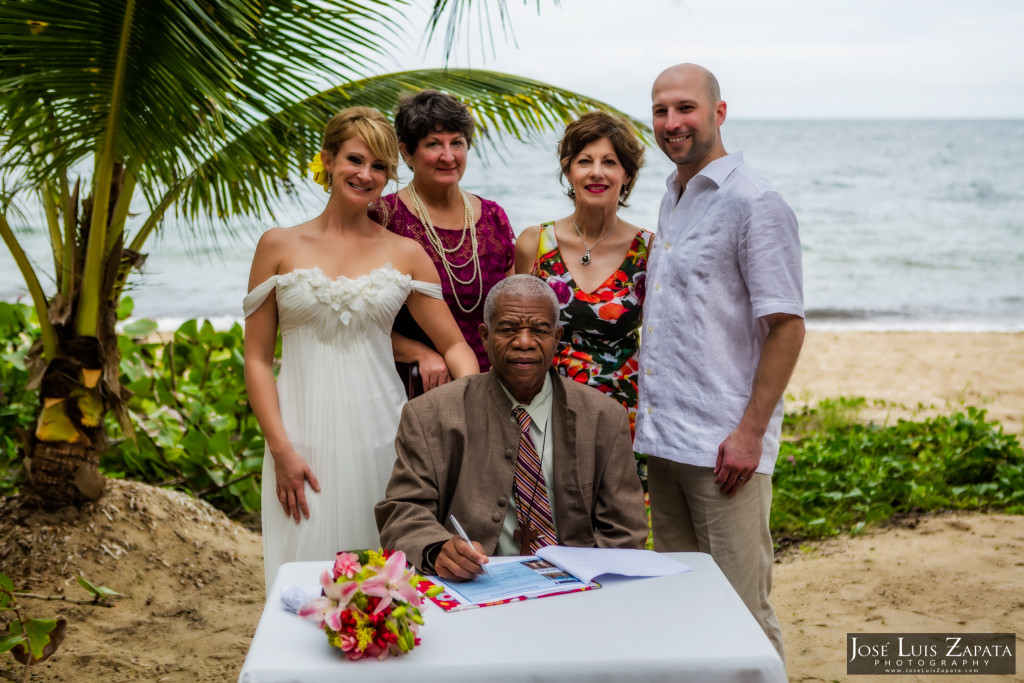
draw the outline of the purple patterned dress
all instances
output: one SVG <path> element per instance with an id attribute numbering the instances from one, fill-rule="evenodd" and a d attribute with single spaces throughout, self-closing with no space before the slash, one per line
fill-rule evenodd
<path id="1" fill-rule="evenodd" d="M 478 328 L 483 319 L 483 303 L 489 291 L 514 265 L 514 234 L 504 210 L 494 202 L 481 198 L 481 212 L 475 224 L 483 289 L 479 305 L 468 314 L 463 312 L 455 302 L 455 295 L 465 308 L 472 306 L 477 299 L 479 284 L 476 280 L 468 285 L 457 284 L 455 293 L 437 252 L 428 240 L 425 229 L 417 216 L 393 193 L 382 198 L 381 202 L 387 209 L 383 212 L 379 209 L 370 213 L 370 217 L 396 234 L 411 238 L 421 244 L 434 262 L 440 277 L 444 297 L 463 335 L 475 353 L 482 371 L 488 371 L 490 365 Z M 433 347 L 429 339 L 412 318 L 404 306 L 395 321 L 394 331 Z M 449 261 L 459 264 L 467 263 L 466 267 L 453 269 L 456 277 L 465 280 L 473 270 L 470 264 L 471 241 L 467 236 L 459 250 L 449 256 Z M 463 229 L 436 228 L 443 245 L 451 247 L 458 243 Z"/>

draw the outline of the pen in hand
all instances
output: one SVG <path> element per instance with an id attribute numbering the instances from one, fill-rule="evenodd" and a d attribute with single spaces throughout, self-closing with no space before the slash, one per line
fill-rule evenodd
<path id="1" fill-rule="evenodd" d="M 449 514 L 449 518 L 459 536 L 469 545 L 471 549 L 476 550 L 472 543 L 472 542 L 463 528 L 453 514 Z M 484 574 L 489 575 L 488 569 L 485 564 L 481 564 Z"/>

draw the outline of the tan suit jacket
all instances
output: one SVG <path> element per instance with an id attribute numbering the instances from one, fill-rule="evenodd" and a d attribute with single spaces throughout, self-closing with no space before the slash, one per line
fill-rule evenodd
<path id="1" fill-rule="evenodd" d="M 473 540 L 481 543 L 485 552 L 493 556 L 512 493 L 520 432 L 510 417 L 512 406 L 493 371 L 450 382 L 409 402 L 403 410 L 396 440 L 397 460 L 383 500 L 376 505 L 375 514 L 383 548 L 403 550 L 409 560 L 421 568 L 424 548 L 455 535 L 448 516 L 453 513 Z M 626 411 L 620 404 L 596 390 L 562 377 L 552 370 L 553 506 L 560 544 L 581 547 L 643 548 L 648 533 L 642 489 L 635 466 Z"/>

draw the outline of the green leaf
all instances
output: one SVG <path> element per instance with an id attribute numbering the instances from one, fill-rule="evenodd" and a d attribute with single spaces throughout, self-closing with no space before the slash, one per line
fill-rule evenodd
<path id="1" fill-rule="evenodd" d="M 77 579 L 78 583 L 87 591 L 98 598 L 115 597 L 121 597 L 121 594 L 104 586 L 96 586 L 80 575 Z"/>
<path id="2" fill-rule="evenodd" d="M 139 319 L 124 325 L 124 334 L 128 336 L 140 339 L 148 337 L 158 330 L 158 324 L 155 320 L 149 319 Z"/>
<path id="3" fill-rule="evenodd" d="M 134 303 L 132 298 L 128 296 L 122 296 L 117 308 L 117 319 L 120 321 L 124 320 L 131 316 L 134 309 Z"/>
<path id="4" fill-rule="evenodd" d="M 58 619 L 30 619 L 25 622 L 25 631 L 28 641 L 32 659 L 40 661 L 43 657 L 43 651 L 46 645 L 51 642 L 50 634 L 57 628 L 58 623 Z"/>
<path id="5" fill-rule="evenodd" d="M 19 622 L 12 622 L 11 627 L 13 627 L 14 623 L 19 623 L 17 635 L 6 635 L 0 636 L 0 653 L 8 651 L 17 646 L 27 641 L 29 639 L 21 631 Z"/>

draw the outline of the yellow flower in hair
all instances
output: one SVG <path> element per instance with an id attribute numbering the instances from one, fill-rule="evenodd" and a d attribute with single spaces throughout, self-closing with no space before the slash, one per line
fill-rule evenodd
<path id="1" fill-rule="evenodd" d="M 318 152 L 308 166 L 309 171 L 313 174 L 314 181 L 323 186 L 325 191 L 329 191 L 330 175 L 325 169 L 322 162 L 321 153 Z"/>

